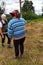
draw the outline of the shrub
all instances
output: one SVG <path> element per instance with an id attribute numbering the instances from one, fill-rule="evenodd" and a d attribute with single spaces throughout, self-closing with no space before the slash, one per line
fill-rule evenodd
<path id="1" fill-rule="evenodd" d="M 30 11 L 26 12 L 22 12 L 22 17 L 26 19 L 27 20 L 37 19 L 38 17 L 39 16 Z"/>
<path id="2" fill-rule="evenodd" d="M 12 19 L 12 16 L 8 14 L 7 15 L 7 19 L 8 21 Z"/>

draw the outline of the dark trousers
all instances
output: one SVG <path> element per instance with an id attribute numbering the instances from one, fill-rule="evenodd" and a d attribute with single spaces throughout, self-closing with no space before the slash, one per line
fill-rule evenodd
<path id="1" fill-rule="evenodd" d="M 4 44 L 5 40 L 5 36 L 6 36 L 8 40 L 8 44 L 10 44 L 11 41 L 7 34 L 3 34 L 4 38 L 2 38 L 2 44 Z"/>
<path id="2" fill-rule="evenodd" d="M 23 55 L 24 49 L 24 45 L 25 37 L 23 38 L 18 40 L 14 40 L 14 44 L 15 52 L 15 56 L 18 56 L 19 54 L 19 52 L 20 50 L 20 54 Z"/>

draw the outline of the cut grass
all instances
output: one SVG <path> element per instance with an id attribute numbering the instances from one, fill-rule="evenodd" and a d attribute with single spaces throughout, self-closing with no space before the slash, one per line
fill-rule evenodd
<path id="1" fill-rule="evenodd" d="M 5 42 L 5 48 L 2 48 L 1 45 L 1 38 L 0 41 L 0 65 L 43 65 L 43 45 L 42 41 L 39 40 L 43 40 L 43 30 L 42 32 L 43 28 L 43 22 L 31 22 L 33 23 L 29 23 L 27 28 L 28 28 L 26 36 L 26 41 L 25 39 L 24 45 L 25 51 L 24 49 L 24 54 L 23 58 L 14 59 L 13 56 L 14 58 L 14 48 L 10 49 L 7 48 L 7 43 L 6 45 L 7 42 Z M 13 43 L 11 43 L 12 45 L 13 47 Z M 5 40 L 7 41 L 7 39 Z"/>

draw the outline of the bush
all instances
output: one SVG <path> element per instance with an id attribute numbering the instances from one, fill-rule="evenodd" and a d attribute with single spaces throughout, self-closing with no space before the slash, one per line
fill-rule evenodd
<path id="1" fill-rule="evenodd" d="M 7 15 L 7 19 L 8 21 L 12 19 L 12 16 L 8 14 Z"/>
<path id="2" fill-rule="evenodd" d="M 29 12 L 22 12 L 22 17 L 26 19 L 27 20 L 37 19 L 38 17 L 38 15 L 37 15 L 32 12 L 28 11 Z"/>

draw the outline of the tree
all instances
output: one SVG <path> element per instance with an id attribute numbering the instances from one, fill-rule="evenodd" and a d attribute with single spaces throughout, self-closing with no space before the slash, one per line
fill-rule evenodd
<path id="1" fill-rule="evenodd" d="M 4 1 L 3 0 L 0 6 L 0 14 L 3 14 L 5 11 L 5 7 L 6 5 Z"/>
<path id="2" fill-rule="evenodd" d="M 5 7 L 6 5 L 4 1 L 3 0 L 0 6 L 0 18 L 2 13 L 3 14 L 5 11 Z"/>
<path id="3" fill-rule="evenodd" d="M 3 14 L 3 11 L 0 6 L 0 15 Z"/>
<path id="4" fill-rule="evenodd" d="M 31 1 L 25 0 L 24 5 L 23 3 L 22 11 L 26 12 L 29 11 L 34 12 L 33 2 Z"/>
<path id="5" fill-rule="evenodd" d="M 3 0 L 1 4 L 1 8 L 4 14 L 5 10 L 6 5 L 4 1 Z"/>
<path id="6" fill-rule="evenodd" d="M 21 0 L 19 0 L 20 6 L 20 16 L 22 16 L 21 11 L 22 13 L 21 6 Z"/>

